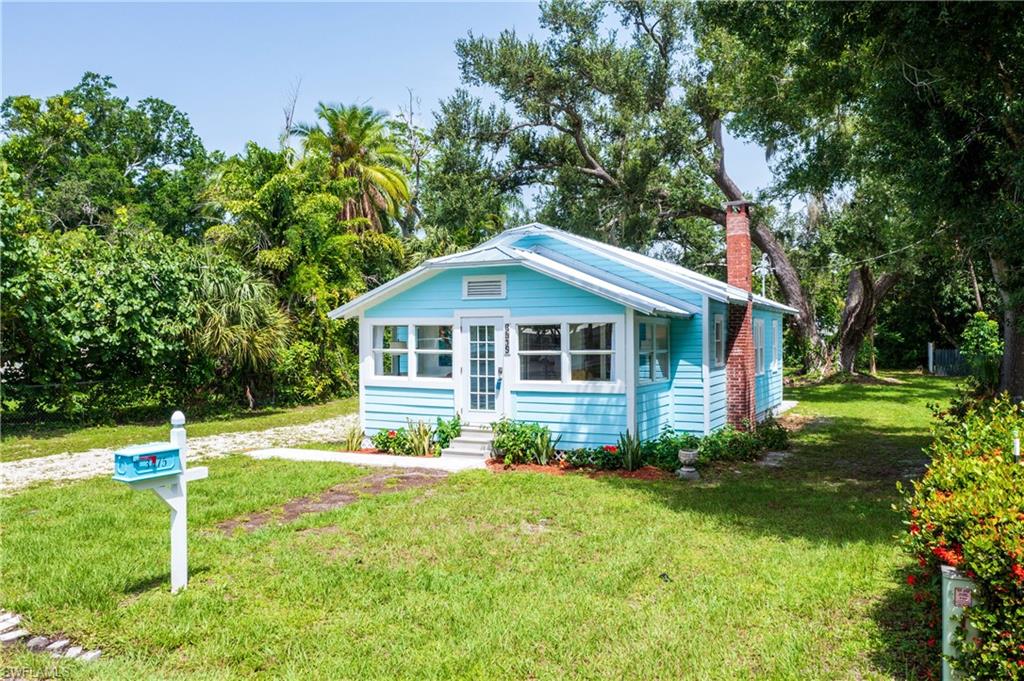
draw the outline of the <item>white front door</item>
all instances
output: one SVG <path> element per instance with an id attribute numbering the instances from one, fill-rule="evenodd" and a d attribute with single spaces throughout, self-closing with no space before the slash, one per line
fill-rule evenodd
<path id="1" fill-rule="evenodd" d="M 504 413 L 504 395 L 507 391 L 504 386 L 503 320 L 499 318 L 477 318 L 465 317 L 461 322 L 460 376 L 462 399 L 462 421 L 472 425 L 486 425 L 500 419 Z"/>

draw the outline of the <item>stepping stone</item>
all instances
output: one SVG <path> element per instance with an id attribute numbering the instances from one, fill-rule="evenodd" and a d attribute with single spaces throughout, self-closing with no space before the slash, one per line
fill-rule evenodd
<path id="1" fill-rule="evenodd" d="M 770 451 L 765 454 L 763 459 L 757 462 L 760 465 L 766 467 L 781 467 L 786 459 L 790 456 L 790 452 L 782 451 Z"/>
<path id="2" fill-rule="evenodd" d="M 84 649 L 80 646 L 73 646 L 67 650 L 63 657 L 68 658 L 74 658 L 81 654 Z"/>
<path id="3" fill-rule="evenodd" d="M 10 631 L 0 634 L 0 643 L 9 643 L 29 635 L 28 631 L 24 629 L 15 629 L 17 630 Z"/>
<path id="4" fill-rule="evenodd" d="M 46 646 L 45 651 L 58 651 L 62 649 L 67 646 L 71 642 L 67 639 L 60 639 Z"/>
<path id="5" fill-rule="evenodd" d="M 12 615 L 0 620 L 0 632 L 6 631 L 10 629 L 14 628 L 20 623 L 21 619 L 20 615 Z"/>
<path id="6" fill-rule="evenodd" d="M 46 637 L 41 636 L 37 636 L 32 638 L 26 643 L 26 647 L 30 650 L 37 651 L 35 650 L 40 650 L 46 646 L 48 641 Z"/>
<path id="7" fill-rule="evenodd" d="M 81 655 L 78 659 L 84 662 L 90 662 L 100 657 L 102 653 L 100 649 L 96 649 L 85 653 Z"/>

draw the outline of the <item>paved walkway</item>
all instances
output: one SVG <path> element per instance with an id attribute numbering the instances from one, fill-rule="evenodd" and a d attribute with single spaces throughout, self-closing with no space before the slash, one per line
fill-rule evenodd
<path id="1" fill-rule="evenodd" d="M 798 405 L 798 401 L 794 400 L 782 400 L 782 401 L 778 408 L 776 409 L 775 414 L 777 416 L 782 414 L 792 409 Z"/>
<path id="2" fill-rule="evenodd" d="M 218 457 L 231 453 L 271 447 L 283 447 L 310 442 L 338 440 L 359 420 L 356 413 L 302 425 L 284 426 L 258 431 L 250 431 L 189 438 L 189 463 L 202 459 Z M 88 478 L 103 475 L 112 475 L 113 463 L 112 457 L 113 449 L 101 448 L 75 453 L 68 453 L 9 462 L 0 462 L 0 492 L 5 494 L 37 482 Z M 141 443 L 126 442 L 125 445 Z"/>
<path id="3" fill-rule="evenodd" d="M 306 449 L 284 448 L 271 448 L 248 452 L 249 456 L 258 459 L 280 458 L 297 461 L 331 462 L 392 468 L 397 467 L 441 470 L 455 472 L 471 469 L 486 469 L 484 457 L 453 456 L 431 457 L 417 457 L 380 454 L 368 454 Z"/>

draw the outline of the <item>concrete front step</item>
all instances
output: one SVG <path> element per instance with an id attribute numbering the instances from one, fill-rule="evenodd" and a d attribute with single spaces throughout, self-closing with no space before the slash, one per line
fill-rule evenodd
<path id="1" fill-rule="evenodd" d="M 455 439 L 462 439 L 476 441 L 483 441 L 490 442 L 493 438 L 493 432 L 489 430 L 485 430 L 469 429 L 463 428 L 460 433 L 459 437 Z"/>
<path id="2" fill-rule="evenodd" d="M 486 428 L 463 426 L 459 436 L 451 441 L 448 448 L 442 452 L 442 456 L 451 457 L 464 457 L 478 459 L 485 459 L 491 457 L 491 444 L 493 440 L 493 431 Z"/>
<path id="3" fill-rule="evenodd" d="M 451 459 L 469 459 L 483 461 L 489 457 L 489 452 L 487 453 L 479 451 L 456 449 L 450 447 L 442 452 L 442 458 Z"/>
<path id="4" fill-rule="evenodd" d="M 482 454 L 489 453 L 491 448 L 491 441 L 481 441 L 465 440 L 461 438 L 456 438 L 450 443 L 448 449 L 457 449 L 467 451 L 473 451 Z"/>

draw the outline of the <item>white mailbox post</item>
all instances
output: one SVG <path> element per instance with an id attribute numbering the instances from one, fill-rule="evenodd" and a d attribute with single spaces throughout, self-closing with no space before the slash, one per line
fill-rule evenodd
<path id="1" fill-rule="evenodd" d="M 207 467 L 187 468 L 186 462 L 188 449 L 184 414 L 177 410 L 171 417 L 172 426 L 169 445 L 161 443 L 131 447 L 115 452 L 115 472 L 114 479 L 125 483 L 137 490 L 151 490 L 170 507 L 171 592 L 176 593 L 186 586 L 188 581 L 187 538 L 187 483 L 208 477 Z"/>

